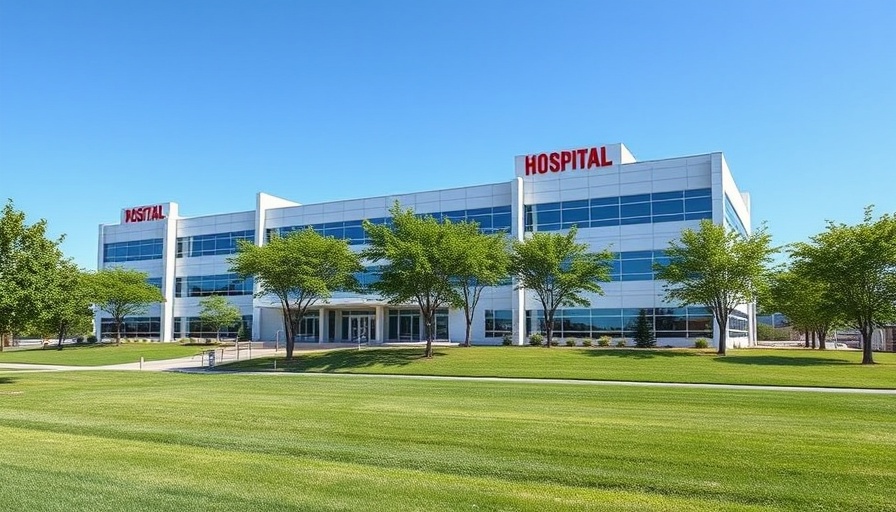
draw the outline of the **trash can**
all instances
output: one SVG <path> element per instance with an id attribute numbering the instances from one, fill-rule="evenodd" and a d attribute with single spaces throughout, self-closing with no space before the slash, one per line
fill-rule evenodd
<path id="1" fill-rule="evenodd" d="M 208 351 L 207 352 L 207 357 L 208 367 L 211 368 L 215 366 L 215 350 L 210 350 Z"/>

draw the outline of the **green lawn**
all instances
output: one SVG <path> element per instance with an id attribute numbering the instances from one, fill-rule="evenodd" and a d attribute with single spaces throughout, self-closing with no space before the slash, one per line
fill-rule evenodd
<path id="1" fill-rule="evenodd" d="M 596 349 L 516 347 L 486 347 L 458 348 L 436 348 L 434 358 L 427 360 L 421 357 L 422 348 L 403 349 L 379 348 L 358 350 L 350 349 L 298 354 L 294 362 L 287 366 L 281 356 L 277 361 L 278 371 L 369 373 L 550 378 L 668 382 L 884 388 L 896 390 L 896 354 L 886 353 L 874 354 L 880 365 L 861 366 L 861 353 L 855 351 L 765 350 L 754 349 L 729 351 L 729 356 L 719 357 L 712 351 L 700 351 L 692 349 Z M 251 360 L 219 367 L 219 369 L 270 371 L 273 367 L 273 358 Z"/>
<path id="2" fill-rule="evenodd" d="M 138 362 L 141 356 L 147 361 L 170 359 L 193 356 L 208 348 L 200 346 L 184 346 L 174 343 L 124 343 L 120 345 L 101 343 L 103 344 L 71 345 L 65 345 L 64 350 L 57 350 L 53 347 L 22 350 L 6 350 L 0 353 L 0 363 L 20 363 L 83 366 L 95 366 Z"/>
<path id="3" fill-rule="evenodd" d="M 390 511 L 403 510 L 547 511 L 612 510 L 816 510 L 873 511 L 896 510 L 896 438 L 894 397 L 849 394 L 638 388 L 619 386 L 432 381 L 333 376 L 71 372 L 40 374 L 0 373 L 0 502 L 5 510 L 25 511 L 350 510 Z"/>

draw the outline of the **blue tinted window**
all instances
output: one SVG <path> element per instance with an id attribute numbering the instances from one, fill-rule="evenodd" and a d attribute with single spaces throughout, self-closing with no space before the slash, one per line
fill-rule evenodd
<path id="1" fill-rule="evenodd" d="M 686 198 L 695 197 L 711 197 L 711 188 L 705 188 L 703 189 L 698 189 L 684 190 L 684 194 Z"/>
<path id="2" fill-rule="evenodd" d="M 675 191 L 671 192 L 662 192 L 650 194 L 653 201 L 659 201 L 671 199 L 682 199 L 684 195 L 684 191 Z"/>
<path id="3" fill-rule="evenodd" d="M 622 204 L 621 209 L 621 218 L 631 217 L 649 216 L 651 212 L 651 207 L 650 203 L 636 203 L 632 204 Z"/>
<path id="4" fill-rule="evenodd" d="M 685 200 L 685 211 L 688 213 L 700 212 L 705 211 L 711 211 L 712 207 L 712 202 L 710 197 L 702 197 L 700 198 L 689 198 Z"/>
<path id="5" fill-rule="evenodd" d="M 650 202 L 651 198 L 651 194 L 641 194 L 637 195 L 621 196 L 619 201 L 623 204 L 634 203 L 646 202 Z"/>
<path id="6" fill-rule="evenodd" d="M 254 242 L 255 234 L 254 230 L 241 231 L 211 234 L 188 237 L 181 237 L 177 239 L 177 257 L 191 257 L 217 255 L 227 255 L 236 253 L 239 240 L 244 240 L 250 242 Z"/>
<path id="7" fill-rule="evenodd" d="M 566 223 L 571 222 L 580 222 L 584 221 L 587 223 L 590 214 L 589 209 L 585 208 L 581 208 L 577 209 L 570 209 L 562 211 L 562 222 Z"/>
<path id="8" fill-rule="evenodd" d="M 674 214 L 670 215 L 653 215 L 653 222 L 657 223 L 662 222 L 679 221 L 683 221 L 686 217 L 682 214 Z"/>
<path id="9" fill-rule="evenodd" d="M 103 261 L 107 263 L 158 259 L 162 258 L 162 249 L 163 245 L 161 237 L 160 239 L 152 239 L 124 242 L 110 243 L 104 244 L 103 251 Z"/>
<path id="10" fill-rule="evenodd" d="M 610 337 L 632 336 L 642 308 L 596 308 L 584 309 L 557 310 L 555 317 L 555 336 L 563 338 L 612 336 Z M 683 338 L 690 338 L 702 336 L 711 337 L 713 328 L 711 316 L 701 313 L 702 308 L 649 308 L 643 308 L 658 337 Z M 527 334 L 544 330 L 544 320 L 540 310 L 526 310 Z M 741 315 L 731 318 L 736 320 L 731 329 L 733 336 L 743 336 L 749 320 Z"/>
<path id="11" fill-rule="evenodd" d="M 672 214 L 677 214 L 684 213 L 684 202 L 681 200 L 673 200 L 669 201 L 657 201 L 653 203 L 653 215 Z"/>
<path id="12" fill-rule="evenodd" d="M 618 217 L 612 219 L 591 221 L 591 227 L 615 226 L 620 225 L 620 220 Z"/>
<path id="13" fill-rule="evenodd" d="M 213 295 L 224 295 L 228 296 L 249 295 L 253 293 L 253 278 L 241 279 L 237 274 L 219 274 L 214 275 L 176 277 L 175 282 L 175 297 L 201 297 Z"/>
<path id="14" fill-rule="evenodd" d="M 620 197 L 609 197 L 607 198 L 592 198 L 590 201 L 591 206 L 607 206 L 618 205 L 620 201 L 619 202 Z"/>
<path id="15" fill-rule="evenodd" d="M 548 224 L 555 223 L 559 224 L 561 221 L 561 214 L 560 210 L 543 212 L 540 209 L 535 212 L 535 218 L 538 224 Z"/>
<path id="16" fill-rule="evenodd" d="M 597 220 L 618 219 L 620 215 L 619 214 L 620 209 L 618 205 L 612 206 L 599 206 L 591 208 L 591 220 Z"/>

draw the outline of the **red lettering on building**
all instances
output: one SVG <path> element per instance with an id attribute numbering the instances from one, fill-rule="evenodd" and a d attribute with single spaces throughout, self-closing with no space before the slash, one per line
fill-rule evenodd
<path id="1" fill-rule="evenodd" d="M 612 166 L 613 162 L 608 159 L 606 146 L 563 151 L 530 155 L 525 156 L 525 176 L 544 174 L 548 172 L 563 172 L 567 170 L 585 170 L 597 167 Z"/>
<path id="2" fill-rule="evenodd" d="M 163 212 L 163 205 L 154 205 L 152 206 L 144 206 L 132 208 L 125 210 L 125 223 L 133 223 L 138 222 L 162 220 L 166 218 Z"/>

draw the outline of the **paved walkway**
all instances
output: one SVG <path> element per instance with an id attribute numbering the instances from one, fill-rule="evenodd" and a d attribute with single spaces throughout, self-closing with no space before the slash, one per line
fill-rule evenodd
<path id="1" fill-rule="evenodd" d="M 242 375 L 296 377 L 303 378 L 371 378 L 420 380 L 547 384 L 564 384 L 569 385 L 655 387 L 672 388 L 778 391 L 891 395 L 896 395 L 896 389 L 837 388 L 786 386 L 684 383 L 593 380 L 496 377 L 438 376 L 355 373 L 310 373 L 288 372 L 237 372 Z M 24 371 L 94 371 L 98 370 L 161 371 L 174 371 L 188 373 L 210 373 L 204 354 L 190 357 L 157 361 L 150 361 L 100 366 L 79 366 L 45 365 L 14 363 L 0 363 L 0 370 L 9 369 Z M 234 347 L 216 350 L 216 364 L 237 360 L 237 353 Z M 253 348 L 251 352 L 251 358 L 270 357 L 276 354 L 285 354 L 285 349 Z M 319 347 L 310 344 L 303 346 L 296 345 L 296 351 L 313 351 L 330 349 L 330 346 Z M 239 352 L 239 360 L 250 359 L 250 350 L 242 347 Z"/>

